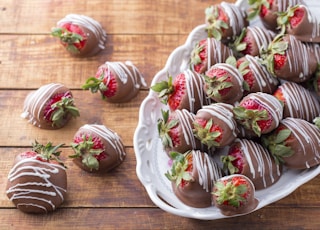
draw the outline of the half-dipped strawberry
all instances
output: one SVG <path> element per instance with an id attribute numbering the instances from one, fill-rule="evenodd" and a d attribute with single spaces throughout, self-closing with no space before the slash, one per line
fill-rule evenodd
<path id="1" fill-rule="evenodd" d="M 190 65 L 191 69 L 201 74 L 208 70 L 211 66 L 217 63 L 220 63 L 225 62 L 228 57 L 233 55 L 232 51 L 228 46 L 224 45 L 221 41 L 214 38 L 206 38 L 201 40 L 197 43 L 192 51 L 191 56 L 191 61 Z"/>
<path id="2" fill-rule="evenodd" d="M 228 145 L 232 143 L 236 138 L 238 133 L 237 124 L 234 118 L 233 111 L 232 113 L 233 106 L 229 104 L 223 103 L 214 103 L 208 106 L 204 106 L 199 110 L 198 110 L 195 116 L 194 125 L 194 136 L 198 139 L 209 148 L 216 147 L 223 147 Z"/>
<path id="3" fill-rule="evenodd" d="M 90 90 L 93 94 L 94 93 L 100 92 L 103 99 L 109 102 L 116 103 L 120 103 L 129 101 L 137 95 L 141 87 L 146 85 L 145 81 L 142 75 L 136 66 L 130 61 L 123 62 L 107 62 L 99 67 L 94 77 L 88 78 L 82 88 L 86 90 Z"/>
<path id="4" fill-rule="evenodd" d="M 107 172 L 113 169 L 119 165 L 124 161 L 126 154 L 124 146 L 118 134 L 103 125 L 87 124 L 79 128 L 79 129 L 75 134 L 71 146 L 75 154 L 68 156 L 74 159 L 75 164 L 85 171 L 92 172 Z"/>
<path id="5" fill-rule="evenodd" d="M 35 91 L 32 92 L 25 98 L 23 112 L 21 116 L 26 119 L 32 124 L 42 129 L 57 129 L 61 128 L 66 125 L 71 118 L 79 116 L 79 110 L 75 107 L 74 103 L 74 99 L 72 94 L 70 90 L 65 86 L 61 84 L 57 83 L 49 83 L 51 84 L 44 85 Z"/>
<path id="6" fill-rule="evenodd" d="M 173 161 L 171 168 L 165 175 L 172 183 L 172 188 L 174 193 L 180 201 L 189 206 L 199 208 L 203 208 L 212 206 L 211 195 L 211 191 L 216 180 L 220 178 L 223 175 L 221 170 L 213 160 L 207 153 L 196 150 L 192 150 L 185 153 L 171 152 L 170 155 Z"/>
<path id="7" fill-rule="evenodd" d="M 229 216 L 245 214 L 250 212 L 254 210 L 257 206 L 259 202 L 255 197 L 255 189 L 253 184 L 251 180 L 247 177 L 243 175 L 239 174 L 232 174 L 234 175 L 225 176 L 216 181 L 213 188 L 212 193 L 212 197 L 214 205 L 219 209 L 223 215 Z"/>
<path id="8" fill-rule="evenodd" d="M 75 56 L 90 56 L 94 55 L 104 48 L 104 44 L 106 39 L 106 33 L 98 22 L 91 18 L 87 16 L 74 14 L 69 14 L 64 18 L 57 22 L 57 27 L 53 28 L 51 34 L 51 35 L 60 39 L 60 43 L 64 46 L 69 53 Z"/>
<path id="9" fill-rule="evenodd" d="M 167 81 L 162 81 L 154 84 L 151 88 L 153 91 L 157 92 L 159 97 L 164 104 L 167 104 L 171 111 L 178 109 L 185 109 L 189 111 L 194 113 L 204 105 L 210 104 L 211 100 L 207 98 L 205 93 L 203 89 L 204 80 L 200 74 L 194 71 L 190 70 L 186 70 L 174 77 L 174 80 L 172 76 L 169 76 Z"/>
<path id="10" fill-rule="evenodd" d="M 241 33 L 242 28 L 248 26 L 248 22 L 246 18 L 246 11 L 241 8 L 233 3 L 221 2 L 221 3 L 213 5 L 205 9 L 206 19 L 205 17 L 206 25 L 206 32 L 208 33 L 208 37 L 213 37 L 225 43 L 233 39 L 233 38 Z"/>
<path id="11" fill-rule="evenodd" d="M 259 92 L 255 93 L 251 93 L 244 97 L 240 102 L 238 106 L 234 107 L 233 111 L 236 119 L 238 123 L 244 127 L 244 128 L 254 132 L 257 136 L 261 136 L 261 134 L 269 133 L 273 130 L 278 126 L 280 121 L 283 117 L 283 106 L 277 98 L 272 95 L 266 93 Z"/>
<path id="12" fill-rule="evenodd" d="M 320 138 L 320 129 L 315 125 L 302 119 L 296 118 L 287 117 L 281 121 L 279 127 L 269 134 L 263 137 L 262 139 L 264 146 L 266 146 L 275 159 L 278 164 L 283 163 L 286 167 L 294 169 L 303 169 L 310 168 L 314 166 L 319 165 L 320 161 L 320 146 L 319 142 Z"/>
<path id="13" fill-rule="evenodd" d="M 281 165 L 277 164 L 273 158 L 265 148 L 257 142 L 251 140 L 243 139 L 238 139 L 232 144 L 231 144 L 227 154 L 221 157 L 225 170 L 227 170 L 229 174 L 242 174 L 248 177 L 252 181 L 254 185 L 256 190 L 264 189 L 272 185 L 277 182 L 282 174 L 282 169 Z"/>
<path id="14" fill-rule="evenodd" d="M 54 146 L 50 142 L 45 145 L 41 145 L 36 140 L 32 149 L 18 154 L 15 159 L 14 164 L 9 173 L 6 189 L 7 196 L 15 205 L 20 211 L 28 213 L 47 213 L 55 210 L 65 201 L 67 190 L 67 180 L 66 169 L 63 163 L 59 157 L 61 152 L 57 150 L 62 146 L 62 144 Z"/>

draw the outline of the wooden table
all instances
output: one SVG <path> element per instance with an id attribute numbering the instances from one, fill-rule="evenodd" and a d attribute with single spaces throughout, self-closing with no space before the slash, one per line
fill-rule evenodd
<path id="1" fill-rule="evenodd" d="M 136 175 L 136 162 L 133 145 L 133 135 L 138 122 L 139 107 L 149 90 L 143 88 L 136 98 L 125 104 L 111 104 L 101 100 L 100 95 L 81 90 L 81 86 L 89 76 L 93 76 L 98 66 L 106 61 L 123 61 L 130 60 L 141 70 L 149 86 L 155 74 L 164 66 L 169 55 L 173 49 L 184 43 L 189 33 L 195 26 L 204 23 L 204 8 L 221 0 L 187 0 L 183 1 L 163 0 L 154 1 L 142 0 L 124 0 L 114 1 L 84 0 L 80 1 L 62 0 L 32 0 L 16 1 L 0 0 L 0 127 L 0 229 L 107 229 L 255 229 L 317 229 L 320 225 L 320 208 L 319 189 L 320 177 L 313 179 L 285 198 L 251 214 L 240 217 L 213 221 L 205 221 L 183 218 L 165 212 L 154 205 Z M 17 210 L 7 197 L 5 191 L 6 180 L 15 155 L 29 148 L 35 139 L 42 143 L 50 141 L 54 144 L 66 143 L 62 156 L 68 168 L 68 196 L 60 209 L 46 215 L 35 215 L 25 214 Z M 126 147 L 127 157 L 124 163 L 109 174 L 101 176 L 81 171 L 68 157 L 72 152 L 70 145 L 73 136 L 77 129 L 87 123 L 98 123 L 103 124 L 117 132 L 121 137 Z M 81 117 L 71 121 L 67 126 L 60 130 L 51 131 L 38 129 L 20 117 L 25 96 L 42 85 L 52 82 L 61 82 L 72 90 L 77 106 L 80 110 Z M 55 26 L 57 21 L 70 13 L 83 14 L 92 17 L 101 23 L 108 33 L 107 48 L 96 56 L 89 58 L 74 58 L 67 54 L 50 34 L 51 27 Z"/>

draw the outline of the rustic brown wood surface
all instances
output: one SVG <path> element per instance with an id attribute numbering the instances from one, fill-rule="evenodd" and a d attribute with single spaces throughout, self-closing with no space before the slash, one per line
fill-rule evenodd
<path id="1" fill-rule="evenodd" d="M 128 103 L 118 104 L 111 104 L 101 100 L 100 95 L 81 90 L 81 86 L 88 77 L 94 75 L 98 66 L 107 61 L 122 61 L 131 60 L 142 72 L 149 86 L 154 75 L 164 66 L 169 55 L 176 47 L 184 43 L 189 33 L 195 26 L 204 23 L 204 9 L 212 4 L 219 3 L 221 0 L 187 0 L 183 1 L 171 0 L 150 1 L 146 0 L 84 0 L 80 1 L 64 0 L 0 0 L 0 128 L 0 229 L 152 229 L 318 229 L 320 225 L 319 176 L 310 181 L 285 198 L 251 214 L 240 217 L 211 221 L 202 221 L 175 216 L 165 212 L 154 205 L 136 175 L 136 162 L 133 145 L 133 135 L 138 122 L 139 106 L 148 93 L 148 88 L 141 90 L 137 97 Z M 66 200 L 57 211 L 44 215 L 30 215 L 19 212 L 7 198 L 5 189 L 7 177 L 15 155 L 29 148 L 34 138 L 41 142 L 51 141 L 55 144 L 66 143 L 61 154 L 68 167 L 68 195 Z M 116 131 L 121 137 L 126 147 L 127 157 L 124 163 L 110 173 L 102 175 L 89 174 L 77 168 L 67 156 L 71 154 L 70 143 L 74 134 L 79 127 L 87 123 L 101 123 Z M 77 106 L 80 110 L 81 117 L 71 121 L 65 128 L 53 131 L 41 130 L 29 124 L 20 117 L 24 99 L 29 92 L 44 84 L 58 81 L 72 89 Z M 108 35 L 106 49 L 94 57 L 88 58 L 73 58 L 64 51 L 55 38 L 50 36 L 50 30 L 61 18 L 70 13 L 83 14 L 94 18 L 102 24 Z"/>

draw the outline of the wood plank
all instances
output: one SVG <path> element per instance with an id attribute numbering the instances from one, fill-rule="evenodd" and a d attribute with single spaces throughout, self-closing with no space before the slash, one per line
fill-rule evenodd
<path id="1" fill-rule="evenodd" d="M 61 0 L 51 1 L 47 0 L 19 1 L 14 1 L 0 0 L 0 33 L 37 34 L 50 33 L 51 28 L 61 19 L 66 15 L 71 13 L 82 14 L 91 17 L 99 22 L 107 32 L 109 34 L 179 34 L 177 33 L 187 34 L 195 26 L 204 22 L 205 15 L 204 12 L 205 8 L 215 3 L 220 2 L 219 0 L 210 0 L 197 1 L 193 0 L 177 1 L 160 1 L 156 3 L 148 0 L 140 1 L 116 1 L 110 0 L 102 1 L 98 0 L 74 2 Z M 235 2 L 232 0 L 226 0 L 230 2 Z"/>
<path id="2" fill-rule="evenodd" d="M 279 208 L 269 207 L 244 216 L 209 221 L 189 219 L 173 215 L 165 212 L 157 208 L 125 208 L 121 209 L 113 208 L 107 208 L 95 209 L 89 208 L 61 209 L 56 212 L 45 215 L 28 215 L 13 209 L 3 210 L 0 216 L 0 229 L 20 229 L 22 224 L 24 230 L 45 229 L 52 229 L 71 230 L 69 229 L 86 230 L 91 228 L 98 229 L 192 229 L 283 229 L 318 229 L 320 222 L 319 218 L 320 212 L 320 208 L 301 208 L 293 207 L 289 209 L 285 208 Z"/>

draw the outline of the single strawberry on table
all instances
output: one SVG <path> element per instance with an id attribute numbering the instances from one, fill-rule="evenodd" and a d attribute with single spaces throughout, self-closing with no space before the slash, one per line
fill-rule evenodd
<path id="1" fill-rule="evenodd" d="M 236 139 L 230 146 L 226 155 L 221 156 L 221 161 L 223 162 L 224 168 L 230 174 L 241 174 L 247 176 L 251 180 L 254 185 L 256 190 L 264 189 L 272 185 L 277 182 L 280 178 L 282 174 L 282 165 L 277 164 L 267 149 L 257 142 L 255 141 L 244 139 Z"/>
<path id="2" fill-rule="evenodd" d="M 277 20 L 279 27 L 281 27 L 281 32 L 284 33 L 290 34 L 294 36 L 299 40 L 305 42 L 309 42 L 320 43 L 320 22 L 314 14 L 310 10 L 306 5 L 299 4 L 297 5 L 293 5 L 288 7 L 288 9 L 284 12 L 279 13 Z"/>
<path id="3" fill-rule="evenodd" d="M 63 144 L 55 146 L 50 142 L 45 145 L 42 145 L 36 141 L 33 144 L 32 149 L 21 153 L 16 156 L 12 167 L 9 173 L 6 188 L 6 193 L 8 197 L 20 211 L 27 213 L 48 213 L 57 209 L 65 201 L 67 190 L 67 178 L 66 169 L 60 157 L 61 151 L 57 151 Z"/>
<path id="4" fill-rule="evenodd" d="M 190 68 L 195 71 L 201 74 L 206 72 L 204 71 L 208 70 L 213 64 L 220 63 L 225 62 L 228 57 L 233 55 L 233 52 L 231 48 L 221 42 L 221 41 L 211 37 L 212 38 L 207 38 L 203 39 L 196 43 L 196 44 L 191 53 L 191 55 Z"/>
<path id="5" fill-rule="evenodd" d="M 255 209 L 260 202 L 255 198 L 255 189 L 253 184 L 251 180 L 247 177 L 243 175 L 239 174 L 235 174 L 231 175 L 222 177 L 215 182 L 212 192 L 212 197 L 214 205 L 219 209 L 223 215 L 230 216 L 239 215 L 249 213 Z"/>
<path id="6" fill-rule="evenodd" d="M 103 65 L 99 66 L 97 71 L 94 77 L 89 77 L 86 81 L 82 86 L 82 89 L 89 90 L 93 93 L 101 92 L 102 99 L 112 103 L 121 103 L 129 101 L 136 96 L 141 88 L 146 86 L 146 83 L 142 75 L 136 66 L 130 61 L 124 62 L 105 62 Z"/>
<path id="7" fill-rule="evenodd" d="M 205 9 L 205 15 L 206 27 L 205 29 L 208 35 L 208 37 L 212 37 L 222 41 L 223 43 L 227 43 L 233 40 L 235 36 L 240 35 L 242 28 L 249 26 L 248 25 L 247 16 L 246 11 L 232 3 L 222 2 L 221 3 L 213 5 Z"/>
<path id="8" fill-rule="evenodd" d="M 204 87 L 205 92 L 213 101 L 217 102 L 221 102 L 231 104 L 233 104 L 241 99 L 243 95 L 243 75 L 236 66 L 236 61 L 235 57 L 231 56 L 223 63 L 218 63 L 210 67 L 203 76 L 205 80 Z"/>
<path id="9" fill-rule="evenodd" d="M 236 121 L 246 129 L 252 131 L 259 137 L 263 134 L 269 133 L 273 130 L 278 126 L 280 121 L 283 117 L 283 106 L 281 102 L 277 98 L 270 94 L 259 92 L 255 93 L 251 93 L 246 96 L 240 101 L 239 105 L 235 106 L 233 109 Z"/>
<path id="10" fill-rule="evenodd" d="M 201 75 L 194 71 L 190 70 L 186 70 L 173 77 L 168 75 L 168 80 L 161 81 L 151 86 L 151 89 L 156 92 L 163 103 L 168 105 L 169 109 L 172 111 L 178 109 L 185 109 L 189 111 L 194 113 L 203 106 L 211 103 L 211 99 L 207 98 L 203 88 L 204 81 Z"/>
<path id="11" fill-rule="evenodd" d="M 123 162 L 126 156 L 125 148 L 119 135 L 112 130 L 103 125 L 91 124 L 85 124 L 78 129 L 73 138 L 73 142 L 71 144 L 74 154 L 68 156 L 74 159 L 73 160 L 77 166 L 84 170 L 88 172 L 107 172 L 113 169 L 119 165 Z"/>
<path id="12" fill-rule="evenodd" d="M 57 22 L 57 26 L 53 28 L 51 32 L 52 36 L 59 38 L 60 42 L 70 54 L 76 56 L 80 57 L 84 57 L 92 56 L 96 54 L 105 48 L 106 34 L 99 22 L 96 21 L 88 16 L 76 14 L 68 14 L 67 16 Z"/>
<path id="13" fill-rule="evenodd" d="M 35 91 L 29 93 L 24 102 L 23 112 L 21 116 L 29 121 L 33 125 L 42 129 L 58 129 L 64 127 L 68 123 L 70 119 L 80 116 L 79 110 L 75 107 L 73 95 L 70 90 L 65 86 L 59 83 L 51 83 L 42 86 Z"/>
<path id="14" fill-rule="evenodd" d="M 295 36 L 287 34 L 278 34 L 274 39 L 269 45 L 266 50 L 262 50 L 261 54 L 262 62 L 267 68 L 270 73 L 279 78 L 283 80 L 292 81 L 298 83 L 304 82 L 310 79 L 315 72 L 317 67 L 317 61 L 314 52 L 306 45 L 302 42 L 298 40 Z"/>
<path id="15" fill-rule="evenodd" d="M 273 156 L 278 164 L 284 164 L 287 168 L 294 169 L 307 169 L 320 164 L 320 146 L 319 142 L 320 138 L 320 129 L 314 124 L 305 120 L 299 118 L 295 118 L 287 117 L 282 120 L 277 128 L 272 132 L 262 137 L 262 143 L 269 151 Z"/>
<path id="16" fill-rule="evenodd" d="M 232 143 L 236 139 L 238 132 L 237 124 L 234 118 L 233 111 L 232 113 L 233 106 L 229 104 L 223 103 L 214 103 L 210 105 L 204 106 L 198 110 L 195 116 L 194 123 L 194 133 L 195 137 L 201 141 L 204 145 L 208 146 L 209 149 L 213 147 L 223 147 L 228 145 Z"/>
<path id="17" fill-rule="evenodd" d="M 191 150 L 184 153 L 175 152 L 171 152 L 170 156 L 173 161 L 172 165 L 165 175 L 171 182 L 172 188 L 174 193 L 180 201 L 189 206 L 199 208 L 203 208 L 212 206 L 211 192 L 214 182 L 218 179 L 224 175 L 221 170 L 218 166 L 208 154 L 199 150 Z"/>

